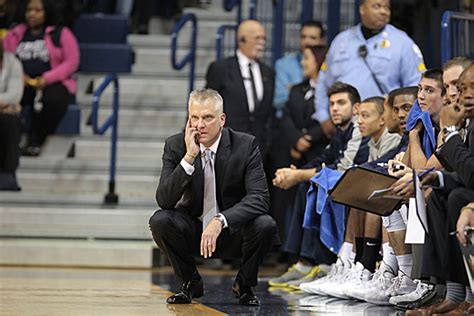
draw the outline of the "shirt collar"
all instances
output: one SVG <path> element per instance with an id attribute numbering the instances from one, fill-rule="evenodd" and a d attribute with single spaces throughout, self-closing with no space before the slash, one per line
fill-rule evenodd
<path id="1" fill-rule="evenodd" d="M 237 49 L 236 53 L 238 61 L 239 64 L 241 68 L 244 67 L 248 67 L 249 62 L 250 63 L 252 64 L 256 61 L 250 59 L 239 50 L 241 49 Z"/>
<path id="2" fill-rule="evenodd" d="M 381 136 L 377 142 L 374 141 L 373 137 L 371 137 L 369 143 L 370 141 L 371 146 L 378 149 L 379 148 L 381 144 L 383 139 L 385 138 L 388 133 L 388 130 L 389 129 L 385 128 Z"/>
<path id="3" fill-rule="evenodd" d="M 215 154 L 216 154 L 221 138 L 222 134 L 222 131 L 220 131 L 218 139 L 208 148 Z M 200 144 L 200 148 L 201 154 L 203 154 L 207 148 L 204 145 Z"/>

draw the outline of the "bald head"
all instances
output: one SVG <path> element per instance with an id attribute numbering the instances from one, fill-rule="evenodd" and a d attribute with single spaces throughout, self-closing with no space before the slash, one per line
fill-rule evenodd
<path id="1" fill-rule="evenodd" d="M 258 58 L 263 54 L 266 38 L 265 34 L 265 30 L 259 22 L 255 20 L 244 20 L 239 26 L 237 33 L 239 44 L 239 48 L 242 53 L 250 59 L 254 60 Z"/>

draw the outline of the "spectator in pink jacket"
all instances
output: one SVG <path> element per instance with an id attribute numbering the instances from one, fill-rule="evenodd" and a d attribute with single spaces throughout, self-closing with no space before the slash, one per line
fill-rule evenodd
<path id="1" fill-rule="evenodd" d="M 75 37 L 67 27 L 59 27 L 56 22 L 57 17 L 53 0 L 28 0 L 21 10 L 24 21 L 10 31 L 4 41 L 4 50 L 14 53 L 23 64 L 25 89 L 21 103 L 22 106 L 31 106 L 31 129 L 26 146 L 22 150 L 22 154 L 30 156 L 39 156 L 42 146 L 48 135 L 54 132 L 66 112 L 71 97 L 76 91 L 76 82 L 72 77 L 79 65 L 79 48 Z"/>

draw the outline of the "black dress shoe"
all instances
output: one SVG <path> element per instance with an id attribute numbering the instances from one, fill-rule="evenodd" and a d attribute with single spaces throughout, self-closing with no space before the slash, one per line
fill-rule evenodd
<path id="1" fill-rule="evenodd" d="M 175 294 L 167 298 L 167 304 L 190 304 L 194 298 L 202 297 L 204 293 L 204 289 L 202 280 L 197 281 L 193 280 L 191 281 L 187 281 L 182 283 L 179 291 Z"/>
<path id="2" fill-rule="evenodd" d="M 252 287 L 244 286 L 239 283 L 241 282 L 235 281 L 232 287 L 232 292 L 234 296 L 235 297 L 239 299 L 239 304 L 241 305 L 254 306 L 260 306 L 260 303 L 258 297 L 256 296 Z"/>

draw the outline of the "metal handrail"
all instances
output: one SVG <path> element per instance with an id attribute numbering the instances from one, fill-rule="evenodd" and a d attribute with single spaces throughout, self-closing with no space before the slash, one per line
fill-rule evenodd
<path id="1" fill-rule="evenodd" d="M 95 92 L 93 97 L 91 121 L 94 134 L 103 135 L 110 127 L 112 128 L 111 141 L 111 151 L 109 171 L 109 190 L 104 199 L 104 203 L 109 204 L 118 204 L 118 196 L 115 192 L 116 162 L 118 130 L 119 93 L 119 83 L 117 75 L 114 73 L 109 73 Z M 100 127 L 98 125 L 98 117 L 100 96 L 112 81 L 114 85 L 113 98 L 113 109 L 112 113 Z"/>
<path id="2" fill-rule="evenodd" d="M 458 12 L 446 11 L 443 14 L 441 24 L 441 60 L 442 64 L 453 58 L 453 52 L 451 48 L 458 43 L 458 38 L 452 36 L 453 34 L 460 35 L 459 29 L 452 33 L 451 30 L 453 26 L 452 20 L 459 20 L 464 21 L 467 25 L 470 21 L 474 21 L 474 14 L 462 13 Z M 471 49 L 470 37 L 469 31 L 469 27 L 466 27 L 465 37 L 463 40 L 464 51 L 471 53 L 474 49 Z M 455 55 L 459 55 L 458 54 L 457 50 Z"/>
<path id="3" fill-rule="evenodd" d="M 218 60 L 222 58 L 222 42 L 223 42 L 225 38 L 225 34 L 227 30 L 234 30 L 236 31 L 238 26 L 236 25 L 221 25 L 218 29 L 216 33 L 216 43 L 215 41 L 216 49 L 216 60 Z"/>
<path id="4" fill-rule="evenodd" d="M 242 0 L 225 0 L 223 3 L 225 10 L 229 12 L 233 10 L 237 5 L 237 14 L 236 25 L 231 25 L 227 24 L 221 25 L 218 29 L 216 33 L 216 40 L 215 44 L 216 50 L 216 59 L 218 60 L 222 58 L 222 44 L 225 38 L 226 30 L 233 30 L 237 31 L 237 29 L 242 20 Z M 249 14 L 248 19 L 255 19 L 256 13 L 257 4 L 257 0 L 249 0 Z M 235 38 L 235 50 L 237 47 L 237 38 Z"/>
<path id="5" fill-rule="evenodd" d="M 196 50 L 197 44 L 197 20 L 195 15 L 191 13 L 183 15 L 173 28 L 171 36 L 172 43 L 171 44 L 172 53 L 171 54 L 171 61 L 173 68 L 177 70 L 181 70 L 187 63 L 190 63 L 189 80 L 189 93 L 194 89 L 195 69 Z M 188 21 L 192 21 L 192 31 L 190 40 L 191 48 L 189 52 L 184 56 L 180 62 L 177 62 L 177 43 L 178 35 L 180 31 Z"/>

